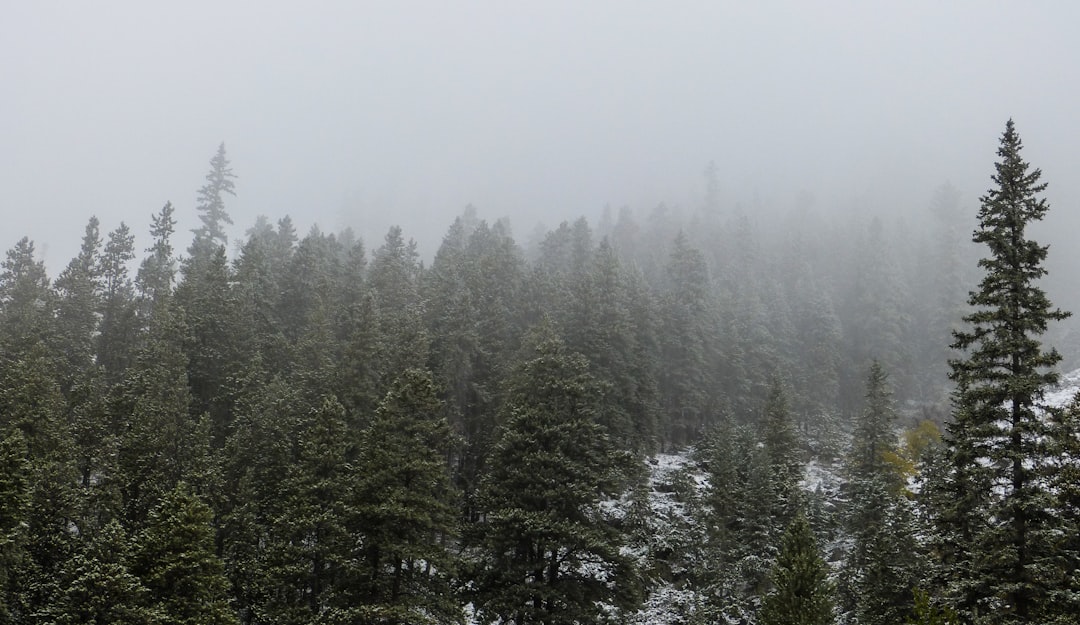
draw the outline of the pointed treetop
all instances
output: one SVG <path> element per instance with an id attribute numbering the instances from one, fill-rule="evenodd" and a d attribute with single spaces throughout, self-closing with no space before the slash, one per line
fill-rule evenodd
<path id="1" fill-rule="evenodd" d="M 237 176 L 233 173 L 226 155 L 224 142 L 222 142 L 210 162 L 211 168 L 206 177 L 207 182 L 197 193 L 197 208 L 202 225 L 194 230 L 195 238 L 191 250 L 193 256 L 205 247 L 227 244 L 228 238 L 224 231 L 224 224 L 233 224 L 232 220 L 225 209 L 223 194 L 235 195 L 235 186 L 233 181 Z"/>

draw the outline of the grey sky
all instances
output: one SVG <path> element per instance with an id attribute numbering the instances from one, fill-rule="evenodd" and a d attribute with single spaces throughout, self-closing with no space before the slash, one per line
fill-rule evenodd
<path id="1" fill-rule="evenodd" d="M 149 216 L 171 199 L 181 218 L 178 248 L 187 247 L 195 195 L 218 143 L 224 139 L 236 174 L 238 197 L 229 204 L 238 237 L 259 215 L 293 217 L 302 233 L 316 220 L 328 231 L 351 225 L 374 247 L 392 222 L 431 246 L 465 205 L 473 202 L 487 219 L 510 215 L 519 240 L 537 223 L 595 214 L 606 204 L 647 208 L 660 201 L 690 207 L 702 194 L 702 170 L 711 159 L 719 164 L 725 197 L 735 200 L 756 193 L 781 205 L 807 190 L 821 206 L 866 197 L 869 210 L 925 209 L 936 186 L 951 179 L 972 207 L 988 186 L 996 142 L 1007 118 L 1014 117 L 1031 159 L 1050 181 L 1051 217 L 1073 225 L 1080 194 L 1080 37 L 1080 4 L 1073 2 L 312 2 L 10 2 L 4 3 L 0 25 L 0 182 L 5 250 L 24 234 L 36 240 L 54 275 L 74 253 L 88 216 L 98 214 L 106 231 L 125 219 L 145 248 Z"/>

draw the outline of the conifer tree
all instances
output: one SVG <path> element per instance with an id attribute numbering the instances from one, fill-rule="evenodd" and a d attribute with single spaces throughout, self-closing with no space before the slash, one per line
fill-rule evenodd
<path id="1" fill-rule="evenodd" d="M 1053 307 L 1037 281 L 1047 273 L 1043 265 L 1048 248 L 1028 238 L 1027 227 L 1047 215 L 1048 203 L 1039 196 L 1045 189 L 1040 170 L 1031 168 L 1021 157 L 1022 143 L 1010 119 L 1001 138 L 992 188 L 980 199 L 979 226 L 972 239 L 987 246 L 989 255 L 978 263 L 986 274 L 968 301 L 974 310 L 964 318 L 968 328 L 955 332 L 955 346 L 962 356 L 950 362 L 952 380 L 956 383 L 953 420 L 949 425 L 946 441 L 952 471 L 948 478 L 952 504 L 939 518 L 956 549 L 944 555 L 953 584 L 949 592 L 963 617 L 978 623 L 1014 623 L 1049 622 L 1059 608 L 1049 598 L 1060 582 L 1054 536 L 1062 530 L 1046 480 L 1060 467 L 1051 455 L 1054 432 L 1044 415 L 1043 389 L 1059 379 L 1053 368 L 1062 359 L 1054 349 L 1044 349 L 1039 338 L 1053 321 L 1064 319 L 1069 314 Z"/>
<path id="2" fill-rule="evenodd" d="M 146 250 L 150 254 L 143 259 L 137 274 L 136 283 L 141 299 L 140 311 L 146 324 L 146 318 L 152 316 L 157 305 L 171 295 L 175 276 L 175 261 L 171 239 L 175 229 L 174 210 L 171 204 L 167 202 L 158 214 L 152 216 L 151 236 L 153 241 L 152 245 Z"/>
<path id="3" fill-rule="evenodd" d="M 688 443 L 705 430 L 713 378 L 714 350 L 716 346 L 715 331 L 719 325 L 713 317 L 715 311 L 708 286 L 709 275 L 703 254 L 689 244 L 682 232 L 677 236 L 666 268 L 670 286 L 662 301 L 661 361 L 659 383 L 661 406 L 666 415 L 666 436 L 669 442 L 679 445 Z"/>
<path id="4" fill-rule="evenodd" d="M 201 225 L 193 230 L 195 237 L 189 252 L 193 256 L 201 256 L 219 246 L 226 246 L 228 239 L 224 231 L 224 225 L 233 223 L 225 208 L 224 194 L 235 195 L 235 175 L 226 156 L 225 145 L 223 141 L 210 162 L 211 169 L 206 178 L 207 183 L 199 189 L 197 196 L 197 208 Z"/>
<path id="5" fill-rule="evenodd" d="M 895 434 L 892 429 L 895 413 L 885 370 L 876 361 L 871 365 L 866 382 L 866 406 L 857 419 L 851 448 L 846 462 L 849 479 L 847 486 L 848 507 L 844 521 L 853 544 L 846 557 L 841 577 L 841 593 L 844 607 L 852 613 L 861 625 L 886 625 L 898 622 L 912 611 L 912 590 L 919 578 L 922 564 L 915 535 L 914 518 L 910 503 L 901 493 L 900 475 L 888 460 L 890 453 L 895 457 Z"/>
<path id="6" fill-rule="evenodd" d="M 98 326 L 98 315 L 101 311 L 102 283 L 99 266 L 101 242 L 98 219 L 92 216 L 86 227 L 79 254 L 71 261 L 53 284 L 57 294 L 57 317 L 59 350 L 62 355 L 62 388 L 69 390 L 77 378 L 86 373 L 94 363 L 94 336 Z"/>
<path id="7" fill-rule="evenodd" d="M 24 435 L 18 428 L 10 429 L 5 427 L 1 431 L 3 437 L 0 441 L 0 624 L 7 625 L 17 621 L 23 605 L 17 576 L 26 569 L 26 541 L 27 515 L 29 511 L 30 469 Z"/>
<path id="8" fill-rule="evenodd" d="M 234 625 L 239 622 L 228 602 L 228 582 L 223 572 L 223 563 L 215 553 L 214 534 L 211 524 L 213 512 L 186 484 L 181 483 L 164 496 L 149 516 L 147 526 L 138 543 L 134 569 L 149 592 L 152 605 L 162 614 L 156 622 L 165 625 Z"/>
<path id="9" fill-rule="evenodd" d="M 779 527 L 784 527 L 794 516 L 801 503 L 801 494 L 799 483 L 802 476 L 803 465 L 795 429 L 786 393 L 779 379 L 774 379 L 764 406 L 763 439 L 764 449 L 768 458 L 770 483 L 775 494 L 774 511 Z"/>
<path id="10" fill-rule="evenodd" d="M 886 477 L 892 467 L 885 462 L 889 453 L 895 453 L 896 437 L 893 426 L 896 417 L 892 399 L 892 392 L 888 385 L 888 375 L 878 361 L 874 360 L 870 367 L 866 383 L 866 405 L 856 421 L 852 439 L 852 448 L 848 457 L 848 470 L 851 477 L 856 480 L 879 476 Z"/>
<path id="11" fill-rule="evenodd" d="M 827 568 L 820 554 L 816 540 L 805 517 L 800 513 L 794 519 L 784 535 L 779 555 L 771 576 L 774 586 L 773 591 L 764 598 L 758 620 L 761 625 L 828 625 L 836 622 L 833 610 L 833 588 L 827 577 Z"/>
<path id="12" fill-rule="evenodd" d="M 451 452 L 452 436 L 430 375 L 422 370 L 405 370 L 392 385 L 363 436 L 357 461 L 359 478 L 356 506 L 358 525 L 363 533 L 359 587 L 366 590 L 360 597 L 365 620 L 379 622 L 423 622 L 428 614 L 452 621 L 461 619 L 450 586 L 454 564 L 449 552 L 450 541 L 456 536 L 454 501 L 446 459 Z"/>
<path id="13" fill-rule="evenodd" d="M 133 285 L 128 275 L 127 265 L 134 257 L 134 237 L 127 226 L 123 223 L 110 233 L 100 258 L 99 273 L 102 286 L 101 322 L 96 344 L 97 362 L 104 368 L 108 382 L 116 382 L 120 380 L 124 371 L 130 364 L 136 349 L 136 310 Z"/>
<path id="14" fill-rule="evenodd" d="M 162 622 L 163 615 L 151 606 L 149 592 L 129 569 L 131 557 L 128 538 L 118 522 L 114 521 L 104 527 L 99 535 L 93 537 L 85 548 L 76 553 L 67 566 L 65 584 L 55 604 L 45 607 L 44 613 L 51 624 L 63 625 L 150 625 Z"/>
<path id="15" fill-rule="evenodd" d="M 531 357 L 514 372 L 504 415 L 505 421 L 482 487 L 481 501 L 487 517 L 474 529 L 479 533 L 485 561 L 477 575 L 477 605 L 482 616 L 522 624 L 593 622 L 600 617 L 601 604 L 632 605 L 634 569 L 620 551 L 621 535 L 601 511 L 600 499 L 620 484 L 618 453 L 596 420 L 601 394 L 588 370 L 588 362 L 579 354 L 568 351 L 546 324 L 530 339 Z"/>

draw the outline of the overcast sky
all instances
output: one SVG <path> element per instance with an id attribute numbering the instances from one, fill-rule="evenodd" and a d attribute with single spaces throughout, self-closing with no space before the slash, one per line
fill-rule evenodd
<path id="1" fill-rule="evenodd" d="M 883 196 L 922 215 L 936 186 L 950 179 L 973 207 L 987 186 L 1004 120 L 1014 118 L 1031 162 L 1045 171 L 1053 220 L 1074 225 L 1080 191 L 1080 2 L 640 2 L 595 0 L 566 2 L 107 2 L 90 2 L 6 1 L 0 19 L 0 190 L 5 250 L 24 234 L 36 240 L 54 275 L 75 252 L 88 216 L 97 214 L 105 231 L 126 220 L 145 248 L 150 215 L 171 199 L 181 219 L 177 248 L 187 247 L 196 194 L 219 142 L 224 141 L 236 175 L 238 196 L 229 205 L 237 239 L 259 214 L 294 217 L 302 233 L 316 220 L 327 231 L 352 225 L 373 248 L 393 222 L 430 248 L 467 203 L 491 220 L 508 214 L 521 241 L 540 220 L 550 226 L 579 215 L 596 216 L 605 204 L 647 209 L 659 201 L 690 207 L 703 195 L 702 170 L 716 160 L 725 198 L 759 196 L 781 205 L 806 192 L 821 206 Z"/>

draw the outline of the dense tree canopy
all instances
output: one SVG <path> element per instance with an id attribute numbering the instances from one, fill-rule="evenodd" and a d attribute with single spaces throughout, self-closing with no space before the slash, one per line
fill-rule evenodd
<path id="1" fill-rule="evenodd" d="M 1076 436 L 1080 408 L 1050 406 L 1043 400 L 1061 357 L 1042 342 L 1063 317 L 1040 287 L 1047 250 L 1028 238 L 1027 226 L 1047 215 L 1040 174 L 1020 159 L 1020 138 L 1008 123 L 991 189 L 982 200 L 974 242 L 987 247 L 982 279 L 964 307 L 971 252 L 957 241 L 965 225 L 963 199 L 947 186 L 933 195 L 925 218 L 914 228 L 869 204 L 831 218 L 800 198 L 777 229 L 766 227 L 760 215 L 779 206 L 725 203 L 721 170 L 707 168 L 704 201 L 698 209 L 609 210 L 595 225 L 584 218 L 541 229 L 521 246 L 506 220 L 486 221 L 470 206 L 454 221 L 431 261 L 398 226 L 369 239 L 313 227 L 301 237 L 289 217 L 258 219 L 230 248 L 226 200 L 237 191 L 223 144 L 213 159 L 192 213 L 200 219 L 191 243 L 173 240 L 184 209 L 165 202 L 146 234 L 89 218 L 76 256 L 51 279 L 31 240 L 20 238 L 0 262 L 0 625 L 7 623 L 515 623 L 843 622 L 1069 622 L 1080 605 L 1080 445 Z M 948 330 L 954 327 L 956 354 L 947 368 Z"/>

